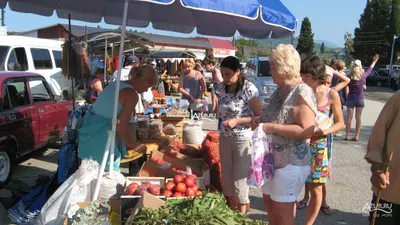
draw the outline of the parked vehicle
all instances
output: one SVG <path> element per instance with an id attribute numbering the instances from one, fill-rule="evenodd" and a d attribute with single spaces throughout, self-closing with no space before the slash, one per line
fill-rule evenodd
<path id="1" fill-rule="evenodd" d="M 259 91 L 261 102 L 263 106 L 268 105 L 272 94 L 277 88 L 277 85 L 273 83 L 272 77 L 270 73 L 270 63 L 268 57 L 254 57 L 249 59 L 246 65 L 246 77 L 250 80 L 255 84 Z"/>
<path id="2" fill-rule="evenodd" d="M 58 101 L 59 97 L 55 96 L 51 91 L 50 86 L 44 77 L 38 74 L 22 72 L 0 72 L 0 91 L 1 95 L 0 102 L 0 187 L 6 183 L 11 177 L 12 164 L 21 156 L 45 146 L 58 140 L 64 135 L 64 127 L 66 127 L 68 122 L 68 115 L 69 107 L 73 105 L 71 101 Z"/>
<path id="3" fill-rule="evenodd" d="M 37 73 L 45 77 L 54 95 L 62 96 L 66 99 L 71 95 L 71 81 L 62 75 L 62 46 L 63 42 L 53 40 L 19 36 L 0 36 L 0 71 L 21 71 Z"/>
<path id="4" fill-rule="evenodd" d="M 368 85 L 372 85 L 380 87 L 385 85 L 389 85 L 390 81 L 390 70 L 388 69 L 379 69 L 377 70 L 373 70 L 369 76 L 367 77 L 366 82 Z"/>

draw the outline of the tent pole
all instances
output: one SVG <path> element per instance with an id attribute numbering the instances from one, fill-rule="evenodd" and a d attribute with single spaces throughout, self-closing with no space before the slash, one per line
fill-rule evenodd
<path id="1" fill-rule="evenodd" d="M 107 39 L 105 39 L 105 51 L 104 55 L 105 53 L 104 62 L 104 81 L 108 80 L 107 79 L 107 44 L 108 46 L 107 41 Z"/>
<path id="2" fill-rule="evenodd" d="M 124 5 L 123 17 L 121 29 L 121 43 L 119 51 L 119 58 L 117 76 L 116 81 L 116 88 L 115 93 L 113 110 L 112 125 L 112 130 L 108 130 L 108 136 L 107 143 L 105 147 L 102 163 L 99 171 L 95 188 L 95 192 L 93 196 L 93 200 L 97 200 L 98 195 L 100 190 L 100 187 L 102 180 L 108 156 L 109 153 L 110 157 L 109 164 L 110 166 L 109 173 L 112 177 L 113 170 L 115 143 L 115 136 L 117 121 L 117 114 L 120 82 L 121 72 L 122 67 L 123 63 L 122 56 L 123 58 L 123 51 L 126 25 L 128 9 L 129 4 L 129 0 L 125 0 Z"/>
<path id="3" fill-rule="evenodd" d="M 69 73 L 72 73 L 71 72 L 71 67 L 72 61 L 71 57 L 72 45 L 72 36 L 71 19 L 71 15 L 69 14 L 68 13 L 69 30 L 69 41 L 68 45 L 69 51 L 69 60 L 68 58 L 69 64 Z M 73 113 L 75 113 L 75 93 L 74 82 L 74 78 L 69 74 L 70 78 L 71 76 L 72 93 L 72 99 Z"/>
<path id="4" fill-rule="evenodd" d="M 110 175 L 113 170 L 114 158 L 114 152 L 116 131 L 117 119 L 117 113 L 119 101 L 119 95 L 120 81 L 121 73 L 123 62 L 123 52 L 125 40 L 125 36 L 127 17 L 128 12 L 129 0 L 125 0 L 124 4 L 124 8 L 122 21 L 120 42 L 119 57 L 119 62 L 116 83 L 115 97 L 114 100 L 112 126 L 112 132 L 113 138 L 111 143 L 109 167 Z"/>

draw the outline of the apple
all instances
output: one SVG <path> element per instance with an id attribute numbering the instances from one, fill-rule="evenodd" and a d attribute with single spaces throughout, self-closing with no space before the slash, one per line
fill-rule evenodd
<path id="1" fill-rule="evenodd" d="M 139 184 L 135 182 L 131 183 L 126 189 L 126 194 L 129 195 L 133 195 L 136 191 L 139 186 Z"/>
<path id="2" fill-rule="evenodd" d="M 176 192 L 178 192 L 182 193 L 182 194 L 186 192 L 187 188 L 185 184 L 186 183 L 181 183 L 183 182 L 179 183 L 178 183 L 175 188 Z"/>
<path id="3" fill-rule="evenodd" d="M 160 187 L 157 185 L 151 185 L 148 189 L 147 187 L 147 191 L 151 194 L 157 196 L 161 195 L 160 194 Z"/>
<path id="4" fill-rule="evenodd" d="M 140 187 L 146 188 L 146 189 L 150 187 L 152 184 L 149 182 L 145 182 L 141 184 Z"/>
<path id="5" fill-rule="evenodd" d="M 174 183 L 177 184 L 183 181 L 184 177 L 183 179 L 182 175 L 175 175 L 173 179 Z"/>
<path id="6" fill-rule="evenodd" d="M 142 196 L 144 193 L 145 192 L 147 192 L 146 188 L 140 187 L 136 190 L 136 193 L 134 194 Z"/>

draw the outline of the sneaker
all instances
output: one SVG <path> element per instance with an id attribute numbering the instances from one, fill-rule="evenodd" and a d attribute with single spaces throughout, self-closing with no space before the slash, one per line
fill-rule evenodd
<path id="1" fill-rule="evenodd" d="M 335 132 L 334 137 L 341 137 L 344 136 L 340 133 L 336 133 Z"/>

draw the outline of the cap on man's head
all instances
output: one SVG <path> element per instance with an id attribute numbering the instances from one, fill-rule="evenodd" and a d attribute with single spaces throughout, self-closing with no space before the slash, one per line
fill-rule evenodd
<path id="1" fill-rule="evenodd" d="M 140 62 L 139 58 L 133 55 L 132 55 L 128 57 L 127 60 L 128 62 L 139 63 L 140 63 Z"/>
<path id="2" fill-rule="evenodd" d="M 157 64 L 154 60 L 153 62 L 152 60 L 151 65 L 157 65 Z"/>

